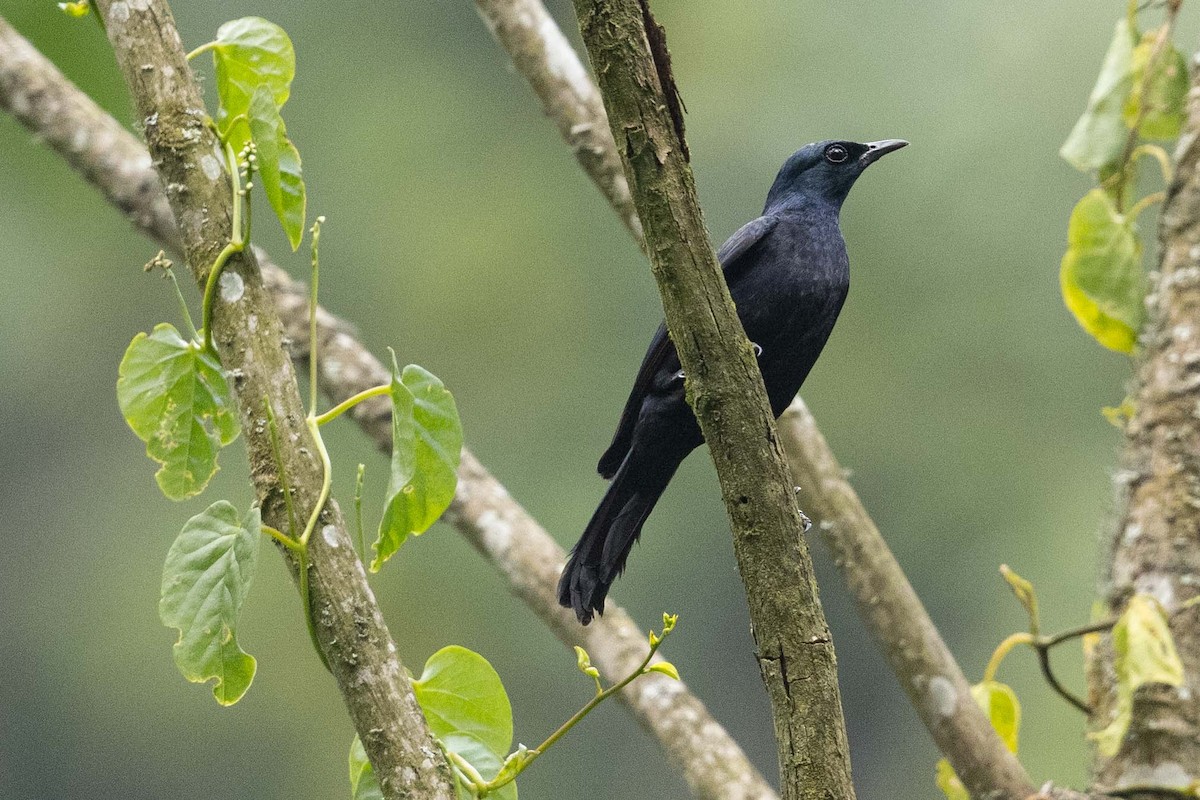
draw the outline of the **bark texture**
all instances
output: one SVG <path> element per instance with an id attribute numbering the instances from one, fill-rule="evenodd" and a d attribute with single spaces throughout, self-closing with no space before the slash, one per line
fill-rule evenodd
<path id="1" fill-rule="evenodd" d="M 1111 557 L 1101 588 L 1103 600 L 1118 614 L 1133 593 L 1150 593 L 1170 609 L 1200 593 L 1200 93 L 1194 61 L 1188 118 L 1176 155 L 1177 163 L 1160 221 L 1160 263 L 1147 302 L 1149 317 L 1142 336 L 1132 396 L 1136 409 L 1126 428 L 1120 469 L 1115 476 L 1119 510 L 1110 543 Z M 1145 798 L 1176 797 L 1200 785 L 1200 608 L 1172 617 L 1171 630 L 1185 671 L 1183 687 L 1147 686 L 1135 693 L 1130 729 L 1115 757 L 1097 753 L 1093 776 L 1097 790 Z M 1111 644 L 1107 636 L 1089 666 L 1093 727 L 1104 727 L 1114 715 L 1116 702 Z"/>
<path id="2" fill-rule="evenodd" d="M 817 594 L 799 512 L 756 361 L 739 320 L 705 229 L 684 144 L 681 118 L 663 33 L 640 0 L 575 0 L 580 25 L 641 220 L 670 331 L 687 378 L 687 393 L 709 445 L 733 528 L 735 552 L 747 594 L 758 662 L 772 705 L 784 799 L 842 800 L 854 797 L 833 645 Z"/>
<path id="3" fill-rule="evenodd" d="M 388 799 L 451 800 L 455 795 L 447 761 L 434 744 L 335 502 L 329 501 L 310 544 L 312 609 L 320 642 L 353 721 Z M 224 170 L 214 135 L 205 123 L 206 112 L 170 12 L 164 0 L 99 0 L 97 5 L 144 128 L 148 148 L 172 208 L 189 268 L 201 286 L 215 257 L 231 238 L 231 182 Z M 283 461 L 301 515 L 306 518 L 319 498 L 322 468 L 304 424 L 305 417 L 292 365 L 282 342 L 282 327 L 262 283 L 253 254 L 245 252 L 227 267 L 228 285 L 241 290 L 222 291 L 214 309 L 213 331 L 226 370 L 233 377 L 252 476 L 266 523 L 285 531 L 287 523 L 264 413 L 264 402 L 270 402 L 280 428 Z"/>
<path id="4" fill-rule="evenodd" d="M 90 181 L 141 230 L 170 252 L 183 254 L 173 215 L 144 145 L 62 75 L 42 54 L 0 18 L 0 104 Z M 585 630 L 557 603 L 554 589 L 565 555 L 561 547 L 465 448 L 459 472 L 459 492 L 446 518 L 497 568 L 512 590 L 566 645 L 584 645 L 607 680 L 619 680 L 641 663 L 647 649 L 644 633 L 624 611 L 610 602 L 609 611 Z M 700 800 L 772 800 L 777 796 L 736 743 L 685 684 L 654 673 L 634 683 L 619 696 L 643 726 L 658 740 L 671 764 L 679 770 Z M 323 391 L 336 403 L 390 378 L 390 373 L 355 336 L 352 326 L 318 307 L 319 380 Z M 284 328 L 284 339 L 295 362 L 307 363 L 308 289 L 271 262 L 264 250 L 254 248 L 259 266 Z M 391 450 L 390 430 L 385 410 L 367 403 L 351 415 L 383 451 Z"/>

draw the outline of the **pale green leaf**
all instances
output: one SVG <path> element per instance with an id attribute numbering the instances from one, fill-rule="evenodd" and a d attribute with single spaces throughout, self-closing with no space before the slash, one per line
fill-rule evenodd
<path id="1" fill-rule="evenodd" d="M 1024 606 L 1029 616 L 1032 630 L 1036 630 L 1040 623 L 1036 592 L 1032 583 L 1018 574 L 1006 565 L 1001 565 L 1000 570 L 1001 574 L 1012 590 L 1020 603 Z"/>
<path id="2" fill-rule="evenodd" d="M 1166 612 L 1157 600 L 1148 595 L 1136 594 L 1131 599 L 1112 631 L 1117 695 L 1117 703 L 1113 718 L 1105 728 L 1089 733 L 1089 737 L 1096 741 L 1098 751 L 1107 758 L 1116 755 L 1128 729 L 1132 715 L 1134 694 L 1140 687 L 1152 684 L 1183 685 L 1183 668 L 1175 647 Z"/>
<path id="3" fill-rule="evenodd" d="M 1133 85 L 1132 62 L 1136 35 L 1127 18 L 1123 18 L 1117 23 L 1114 34 L 1086 108 L 1060 150 L 1060 155 L 1079 170 L 1087 172 L 1098 170 L 1118 159 L 1128 137 L 1128 131 L 1123 118 L 1123 108 Z"/>
<path id="4" fill-rule="evenodd" d="M 503 756 L 495 751 L 473 734 L 462 732 L 456 732 L 440 737 L 443 747 L 463 758 L 487 781 L 493 780 L 499 773 L 503 765 Z M 517 785 L 514 780 L 494 791 L 488 793 L 487 797 L 502 800 L 518 800 Z M 473 796 L 462 780 L 458 779 L 457 789 L 459 800 L 472 800 Z"/>
<path id="5" fill-rule="evenodd" d="M 87 15 L 90 11 L 90 4 L 89 0 L 79 0 L 76 2 L 59 2 L 57 7 L 69 16 L 76 18 L 80 18 Z"/>
<path id="6" fill-rule="evenodd" d="M 664 674 L 676 680 L 681 680 L 679 673 L 675 665 L 670 662 L 664 661 L 650 665 L 647 669 L 648 672 L 655 672 Z"/>
<path id="7" fill-rule="evenodd" d="M 1068 249 L 1061 263 L 1060 280 L 1064 301 L 1082 327 L 1106 347 L 1121 352 L 1132 352 L 1144 315 L 1145 280 L 1142 267 L 1142 245 L 1132 221 L 1119 214 L 1113 200 L 1103 189 L 1097 188 L 1085 195 L 1072 212 L 1068 230 Z"/>
<path id="8" fill-rule="evenodd" d="M 373 768 L 368 759 L 360 739 L 356 734 L 351 745 L 349 755 L 349 776 L 351 788 L 351 800 L 383 800 L 382 790 L 373 772 Z"/>
<path id="9" fill-rule="evenodd" d="M 223 135 L 227 132 L 229 124 L 240 115 L 248 114 L 251 98 L 260 86 L 267 87 L 277 108 L 282 108 L 290 95 L 290 85 L 295 73 L 295 55 L 291 40 L 280 26 L 258 17 L 246 17 L 227 22 L 219 28 L 213 51 L 217 89 L 220 102 L 219 127 Z"/>
<path id="10" fill-rule="evenodd" d="M 387 502 L 374 547 L 376 554 L 371 566 L 372 571 L 377 571 L 387 559 L 397 551 L 410 534 L 418 535 L 428 529 L 441 515 L 453 500 L 457 484 L 457 473 L 462 447 L 462 430 L 453 397 L 438 378 L 419 366 L 409 365 L 397 376 L 394 364 L 391 388 L 393 448 Z"/>
<path id="11" fill-rule="evenodd" d="M 1008 749 L 1013 753 L 1017 753 L 1021 712 L 1020 705 L 1015 693 L 1008 685 L 995 681 L 984 681 L 971 687 L 972 695 L 976 702 L 984 711 L 992 725 Z M 936 784 L 949 800 L 970 800 L 968 793 L 947 759 L 940 759 L 937 765 Z"/>
<path id="12" fill-rule="evenodd" d="M 287 136 L 286 127 L 267 87 L 259 87 L 250 101 L 248 116 L 250 132 L 256 147 L 258 173 L 257 177 L 294 250 L 299 246 L 304 234 L 306 211 L 306 194 L 299 153 Z"/>
<path id="13" fill-rule="evenodd" d="M 173 650 L 176 665 L 187 681 L 204 682 L 215 679 L 213 694 L 221 705 L 231 705 L 239 700 L 250 686 L 256 670 L 256 660 L 242 650 L 236 638 L 238 616 L 254 576 L 261 532 L 259 510 L 253 507 L 241 521 L 235 508 L 227 502 L 219 501 L 187 522 L 169 550 L 163 571 L 159 612 L 163 624 L 180 632 Z"/>
<path id="14" fill-rule="evenodd" d="M 220 449 L 234 440 L 240 430 L 230 389 L 218 360 L 197 343 L 185 341 L 174 327 L 166 323 L 157 325 L 150 335 L 140 333 L 133 339 L 120 364 L 117 391 L 118 402 L 125 419 L 135 434 L 147 444 L 147 456 L 162 465 L 155 477 L 163 493 L 170 499 L 179 500 L 201 493 L 217 470 L 217 456 Z"/>
<path id="15" fill-rule="evenodd" d="M 513 726 L 511 705 L 501 680 L 488 661 L 481 655 L 461 646 L 448 646 L 433 654 L 427 662 L 420 678 L 413 681 L 413 690 L 434 735 L 444 740 L 452 733 L 467 733 L 476 737 L 490 750 L 500 756 L 507 754 L 512 740 Z"/>
<path id="16" fill-rule="evenodd" d="M 971 800 L 969 794 L 949 762 L 943 758 L 938 761 L 936 769 L 936 784 L 948 800 Z"/>
<path id="17" fill-rule="evenodd" d="M 1184 121 L 1186 96 L 1188 91 L 1188 70 L 1185 56 L 1172 45 L 1168 44 L 1156 63 L 1147 88 L 1145 114 L 1141 119 L 1139 133 L 1145 139 L 1173 139 L 1179 136 Z M 1154 47 L 1155 34 L 1147 34 L 1134 50 L 1132 57 L 1133 90 L 1128 97 L 1123 110 L 1125 124 L 1131 128 L 1137 123 L 1141 111 L 1146 67 Z"/>

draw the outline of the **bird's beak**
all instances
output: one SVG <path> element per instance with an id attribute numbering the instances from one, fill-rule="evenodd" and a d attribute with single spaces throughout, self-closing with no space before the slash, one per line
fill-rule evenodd
<path id="1" fill-rule="evenodd" d="M 907 141 L 898 139 L 887 139 L 878 141 L 866 143 L 867 148 L 867 152 L 860 157 L 860 164 L 865 167 L 877 160 L 886 154 L 902 148 L 910 144 Z"/>

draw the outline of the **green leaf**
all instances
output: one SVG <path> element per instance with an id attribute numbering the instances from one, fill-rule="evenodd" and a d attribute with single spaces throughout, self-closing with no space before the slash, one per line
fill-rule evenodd
<path id="1" fill-rule="evenodd" d="M 1018 741 L 1021 712 L 1020 705 L 1015 693 L 1008 685 L 995 681 L 984 681 L 971 687 L 972 695 L 976 702 L 986 713 L 990 722 L 1009 750 L 1015 754 L 1018 750 Z M 968 792 L 947 760 L 942 758 L 937 765 L 936 784 L 949 800 L 970 800 Z"/>
<path id="2" fill-rule="evenodd" d="M 936 784 L 948 800 L 971 800 L 968 792 L 948 761 L 943 758 L 938 761 L 936 771 Z"/>
<path id="3" fill-rule="evenodd" d="M 1060 155 L 1077 169 L 1086 172 L 1098 170 L 1118 159 L 1128 137 L 1128 131 L 1123 118 L 1123 109 L 1133 85 L 1132 62 L 1136 34 L 1126 17 L 1117 22 L 1114 34 L 1086 108 L 1060 150 Z"/>
<path id="4" fill-rule="evenodd" d="M 76 18 L 80 18 L 87 15 L 90 11 L 90 4 L 89 0 L 78 0 L 78 2 L 61 2 L 57 4 L 59 9 L 69 16 Z"/>
<path id="5" fill-rule="evenodd" d="M 350 747 L 349 758 L 349 776 L 352 792 L 351 796 L 352 800 L 383 800 L 382 790 L 373 772 L 373 768 L 368 759 L 360 739 L 356 734 Z"/>
<path id="6" fill-rule="evenodd" d="M 267 87 L 258 87 L 250 102 L 248 116 L 251 136 L 256 146 L 258 175 L 265 193 L 294 250 L 299 246 L 304 234 L 306 210 L 306 194 L 299 153 L 288 137 L 285 125 Z"/>
<path id="7" fill-rule="evenodd" d="M 291 40 L 282 28 L 260 17 L 247 17 L 227 22 L 219 28 L 213 49 L 216 82 L 220 104 L 218 127 L 224 136 L 232 120 L 248 113 L 251 100 L 256 90 L 262 85 L 268 90 L 276 107 L 281 109 L 290 95 L 290 85 L 295 73 L 295 55 Z"/>
<path id="8" fill-rule="evenodd" d="M 443 739 L 454 733 L 467 733 L 473 735 L 500 758 L 508 752 L 512 740 L 513 728 L 511 705 L 500 678 L 488 661 L 481 655 L 461 646 L 448 646 L 433 654 L 427 662 L 420 678 L 413 681 L 413 688 L 434 736 Z"/>
<path id="9" fill-rule="evenodd" d="M 1185 105 L 1188 88 L 1188 70 L 1185 56 L 1172 45 L 1168 44 L 1156 63 L 1147 88 L 1145 116 L 1141 119 L 1140 136 L 1149 139 L 1173 139 L 1179 136 L 1185 117 Z M 1137 122 L 1140 114 L 1145 73 L 1157 34 L 1153 33 L 1146 35 L 1133 51 L 1132 60 L 1133 89 L 1124 104 L 1123 117 L 1127 127 L 1132 128 Z"/>
<path id="10" fill-rule="evenodd" d="M 1036 634 L 1040 626 L 1040 620 L 1036 592 L 1032 583 L 1018 574 L 1006 565 L 1000 565 L 1000 572 L 1014 593 L 1018 600 L 1026 610 L 1030 620 L 1030 631 Z"/>
<path id="11" fill-rule="evenodd" d="M 1087 735 L 1097 743 L 1098 752 L 1107 757 L 1116 755 L 1128 729 L 1132 715 L 1134 694 L 1140 687 L 1152 684 L 1163 684 L 1177 687 L 1183 685 L 1183 668 L 1175 647 L 1169 627 L 1167 614 L 1159 602 L 1149 595 L 1134 594 L 1112 631 L 1117 694 L 1117 702 L 1114 717 L 1106 727 Z"/>
<path id="12" fill-rule="evenodd" d="M 1068 230 L 1068 248 L 1061 265 L 1060 280 L 1064 301 L 1082 327 L 1106 347 L 1119 352 L 1132 352 L 1144 317 L 1145 282 L 1142 267 L 1142 246 L 1133 222 L 1118 213 L 1113 200 L 1103 189 L 1097 188 L 1085 195 L 1072 212 Z"/>
<path id="13" fill-rule="evenodd" d="M 163 570 L 159 614 L 164 625 L 178 630 L 180 634 L 173 650 L 176 665 L 187 680 L 199 683 L 217 679 L 212 692 L 221 705 L 233 705 L 243 696 L 253 680 L 256 668 L 256 660 L 242 650 L 236 639 L 238 616 L 254 576 L 261 532 L 259 509 L 253 507 L 241 521 L 236 509 L 226 501 L 218 501 L 186 523 L 170 549 Z"/>
<path id="14" fill-rule="evenodd" d="M 443 747 L 463 758 L 487 781 L 493 780 L 499 773 L 503 765 L 503 758 L 476 736 L 469 733 L 457 732 L 440 737 Z M 518 800 L 516 781 L 512 781 L 492 792 L 488 793 L 487 797 L 502 800 Z M 462 780 L 456 775 L 458 796 L 459 800 L 473 800 L 473 795 Z"/>
<path id="15" fill-rule="evenodd" d="M 162 492 L 170 499 L 179 500 L 201 493 L 217 470 L 218 451 L 237 437 L 239 426 L 231 393 L 220 364 L 214 355 L 204 352 L 199 343 L 185 341 L 174 327 L 166 323 L 157 325 L 150 335 L 140 333 L 133 339 L 120 364 L 117 391 L 119 406 L 129 426 L 147 445 L 147 456 L 162 465 L 155 477 Z"/>
<path id="16" fill-rule="evenodd" d="M 391 388 L 393 449 L 387 501 L 374 547 L 376 554 L 370 569 L 375 572 L 398 550 L 410 534 L 418 535 L 428 529 L 441 515 L 453 500 L 457 484 L 457 473 L 462 447 L 462 429 L 453 397 L 437 377 L 417 365 L 408 365 L 399 377 L 394 362 Z"/>
<path id="17" fill-rule="evenodd" d="M 668 676 L 676 680 L 681 680 L 678 670 L 671 662 L 663 661 L 651 665 L 647 669 L 648 672 L 657 672 Z"/>

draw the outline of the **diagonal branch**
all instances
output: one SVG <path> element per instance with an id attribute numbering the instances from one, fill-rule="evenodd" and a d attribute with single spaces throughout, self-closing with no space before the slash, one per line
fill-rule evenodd
<path id="1" fill-rule="evenodd" d="M 644 0 L 574 0 L 581 28 L 643 227 L 669 330 L 685 373 L 688 400 L 695 412 L 717 471 L 733 530 L 735 554 L 746 590 L 757 659 L 772 704 L 783 798 L 854 798 L 833 644 L 819 601 L 799 511 L 753 350 L 746 338 L 703 223 L 687 153 L 662 29 L 655 23 Z"/>
<path id="2" fill-rule="evenodd" d="M 90 181 L 140 229 L 169 251 L 183 252 L 172 214 L 144 145 L 62 75 L 41 53 L 0 18 L 0 106 L 7 110 Z M 511 588 L 567 645 L 582 644 L 606 677 L 613 681 L 629 673 L 646 655 L 645 633 L 621 609 L 610 603 L 609 611 L 585 630 L 557 603 L 554 589 L 565 554 L 551 536 L 522 508 L 468 450 L 464 449 L 459 474 L 459 492 L 447 518 L 501 572 Z M 658 739 L 672 764 L 680 770 L 697 797 L 707 800 L 772 800 L 777 797 L 732 738 L 685 685 L 655 673 L 638 680 L 620 695 L 640 723 Z M 354 336 L 351 326 L 318 308 L 319 377 L 323 391 L 336 402 L 389 379 L 389 373 Z M 295 360 L 306 360 L 308 292 L 304 285 L 291 279 L 256 247 L 263 280 L 274 301 Z M 386 416 L 366 403 L 351 414 L 385 452 L 392 442 Z"/>
<path id="3" fill-rule="evenodd" d="M 798 402 L 780 422 L 780 434 L 794 475 L 814 477 L 796 482 L 810 489 L 804 497 L 819 519 L 836 519 L 836 528 L 820 528 L 830 550 L 843 557 L 836 559 L 869 629 L 885 653 L 932 737 L 971 790 L 981 796 L 999 790 L 1002 797 L 1023 798 L 1033 792 L 1030 779 L 996 734 L 984 714 L 968 698 L 966 679 L 875 525 L 842 472 L 810 413 Z M 950 715 L 940 715 L 933 693 L 945 684 L 930 679 L 944 676 L 958 699 Z M 534 87 L 548 79 L 536 70 L 554 68 L 514 56 L 514 62 Z M 906 599 L 886 616 L 879 612 L 878 586 L 893 587 L 896 596 Z M 541 0 L 516 0 L 507 6 L 516 14 L 547 14 Z M 547 33 L 544 49 L 554 50 L 554 43 L 562 39 L 561 30 Z M 590 124 L 608 126 L 602 108 Z M 824 534 L 834 529 L 841 534 L 841 541 Z M 497 34 L 500 44 L 510 48 L 509 41 Z M 919 675 L 925 676 L 918 686 L 910 681 Z M 844 546 L 854 538 L 858 546 Z M 614 203 L 614 210 L 621 214 L 621 207 Z M 548 31 L 547 22 L 539 30 Z"/>
<path id="4" fill-rule="evenodd" d="M 233 376 L 251 470 L 266 525 L 286 530 L 288 520 L 275 471 L 282 468 L 289 477 L 293 499 L 305 516 L 321 509 L 321 534 L 312 538 L 311 569 L 300 576 L 298 563 L 288 560 L 298 581 L 307 581 L 317 638 L 387 799 L 449 800 L 456 794 L 448 764 L 433 741 L 336 504 L 330 501 L 322 511 L 324 470 L 308 432 L 293 367 L 282 345 L 281 325 L 262 283 L 253 253 L 243 252 L 232 260 L 226 274 L 240 279 L 241 292 L 221 293 L 211 325 L 226 370 Z M 200 285 L 231 237 L 231 182 L 216 156 L 217 144 L 166 0 L 99 0 L 97 8 L 144 127 L 148 148 L 174 213 L 189 268 Z M 275 451 L 266 425 L 261 423 L 263 401 L 270 404 L 284 446 Z"/>

